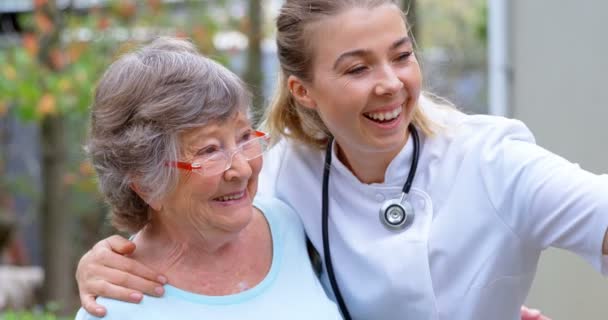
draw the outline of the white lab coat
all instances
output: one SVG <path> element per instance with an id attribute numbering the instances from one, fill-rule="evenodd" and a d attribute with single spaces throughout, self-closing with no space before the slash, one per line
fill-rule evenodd
<path id="1" fill-rule="evenodd" d="M 601 253 L 603 237 L 608 226 L 608 176 L 592 174 L 536 145 L 530 131 L 519 121 L 490 116 L 466 115 L 454 110 L 438 107 L 423 99 L 424 110 L 439 127 L 434 137 L 421 137 L 421 154 L 409 199 L 416 212 L 414 223 L 403 232 L 388 231 L 379 221 L 379 208 L 384 200 L 398 198 L 410 168 L 413 145 L 411 139 L 387 168 L 384 183 L 363 184 L 333 155 L 329 187 L 329 229 L 333 265 L 342 294 L 353 319 L 520 319 L 520 310 L 532 283 L 541 251 L 550 246 L 567 249 L 586 259 L 600 272 L 608 275 L 607 260 Z M 265 155 L 259 193 L 276 196 L 291 205 L 300 215 L 308 236 L 322 257 L 321 205 L 324 152 L 284 140 Z M 324 272 L 322 278 L 327 290 L 331 290 Z"/>

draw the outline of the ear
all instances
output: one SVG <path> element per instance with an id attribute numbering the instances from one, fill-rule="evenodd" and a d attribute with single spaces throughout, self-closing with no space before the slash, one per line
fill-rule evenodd
<path id="1" fill-rule="evenodd" d="M 310 95 L 310 93 L 303 81 L 294 75 L 290 75 L 287 80 L 287 86 L 292 95 L 297 102 L 304 107 L 312 109 L 316 109 L 317 106 L 315 101 Z"/>
<path id="2" fill-rule="evenodd" d="M 137 183 L 131 183 L 129 186 L 137 195 L 147 203 L 150 207 L 156 211 L 158 211 L 162 210 L 162 201 L 159 199 L 150 199 L 150 198 L 142 189 Z"/>

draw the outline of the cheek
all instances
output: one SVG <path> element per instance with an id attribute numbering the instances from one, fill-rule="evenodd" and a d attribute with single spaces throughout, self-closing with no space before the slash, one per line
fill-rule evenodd
<path id="1" fill-rule="evenodd" d="M 402 74 L 400 78 L 401 78 L 406 87 L 410 90 L 412 94 L 420 92 L 422 80 L 422 74 L 416 61 L 415 64 L 410 66 L 409 68 L 404 69 Z"/>
<path id="2" fill-rule="evenodd" d="M 219 186 L 221 178 L 219 175 L 210 177 L 203 177 L 196 175 L 192 175 L 189 179 L 185 192 L 187 192 L 183 195 L 195 201 L 207 200 L 213 197 Z"/>
<path id="3" fill-rule="evenodd" d="M 251 167 L 252 173 L 250 179 L 250 183 L 254 181 L 257 185 L 257 180 L 263 164 L 263 159 L 262 157 L 258 157 L 257 159 L 252 160 L 249 162 Z"/>

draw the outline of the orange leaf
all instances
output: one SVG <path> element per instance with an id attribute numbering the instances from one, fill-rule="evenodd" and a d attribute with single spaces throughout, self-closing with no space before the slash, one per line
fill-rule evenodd
<path id="1" fill-rule="evenodd" d="M 47 4 L 48 2 L 48 0 L 34 0 L 34 6 L 35 8 L 39 8 Z"/>
<path id="2" fill-rule="evenodd" d="M 8 108 L 7 103 L 3 102 L 0 102 L 0 117 L 2 117 L 7 114 L 8 110 Z"/>
<path id="3" fill-rule="evenodd" d="M 136 9 L 136 5 L 134 2 L 128 1 L 121 1 L 117 9 L 119 15 L 124 18 L 127 19 L 135 15 Z"/>
<path id="4" fill-rule="evenodd" d="M 47 93 L 42 96 L 38 103 L 37 107 L 37 111 L 42 115 L 54 114 L 56 111 L 56 101 L 55 97 L 50 94 Z"/>
<path id="5" fill-rule="evenodd" d="M 98 28 L 102 31 L 106 30 L 110 25 L 110 20 L 108 17 L 104 16 L 98 20 Z"/>
<path id="6" fill-rule="evenodd" d="M 161 8 L 161 0 L 148 0 L 148 4 L 152 10 L 154 12 L 152 13 L 158 14 Z"/>
<path id="7" fill-rule="evenodd" d="M 73 173 L 65 173 L 63 177 L 63 181 L 64 185 L 70 186 L 75 184 L 77 180 L 77 176 Z"/>
<path id="8" fill-rule="evenodd" d="M 37 28 L 43 33 L 49 33 L 53 30 L 54 26 L 53 22 L 52 21 L 47 15 L 43 14 L 40 12 L 36 12 L 35 16 L 35 20 Z"/>
<path id="9" fill-rule="evenodd" d="M 86 49 L 88 45 L 86 43 L 82 42 L 72 42 L 69 46 L 67 52 L 68 57 L 69 61 L 75 61 L 79 59 L 82 54 Z"/>
<path id="10" fill-rule="evenodd" d="M 39 50 L 38 40 L 37 40 L 35 35 L 31 33 L 25 33 L 22 39 L 24 48 L 28 53 L 29 55 L 33 57 L 37 55 Z"/>
<path id="11" fill-rule="evenodd" d="M 80 164 L 79 170 L 82 176 L 89 176 L 93 174 L 94 173 L 93 168 L 90 162 L 89 161 L 85 161 Z"/>
<path id="12" fill-rule="evenodd" d="M 195 26 L 192 31 L 193 37 L 197 42 L 204 42 L 208 36 L 207 31 L 204 27 L 200 26 Z"/>
<path id="13" fill-rule="evenodd" d="M 62 69 L 65 65 L 66 63 L 64 54 L 63 54 L 59 49 L 55 48 L 51 50 L 50 55 L 50 59 L 51 65 L 53 69 L 58 70 Z"/>

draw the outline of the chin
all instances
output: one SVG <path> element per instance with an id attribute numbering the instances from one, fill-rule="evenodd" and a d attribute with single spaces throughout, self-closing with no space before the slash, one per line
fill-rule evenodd
<path id="1" fill-rule="evenodd" d="M 409 132 L 407 126 L 404 127 L 390 135 L 379 137 L 373 137 L 372 144 L 377 151 L 386 152 L 398 150 L 401 150 L 408 140 L 406 138 Z"/>
<path id="2" fill-rule="evenodd" d="M 224 220 L 224 225 L 223 229 L 232 233 L 237 233 L 243 230 L 252 222 L 253 218 L 253 206 L 248 210 L 240 209 L 230 214 L 225 216 L 226 220 Z"/>

